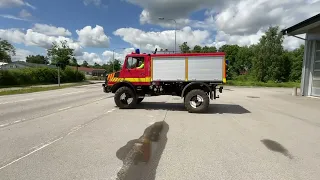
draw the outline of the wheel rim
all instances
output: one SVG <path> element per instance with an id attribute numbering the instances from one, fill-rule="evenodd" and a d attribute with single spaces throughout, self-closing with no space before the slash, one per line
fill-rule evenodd
<path id="1" fill-rule="evenodd" d="M 201 96 L 197 95 L 198 96 L 193 96 L 190 101 L 190 105 L 194 108 L 198 108 L 199 107 L 203 104 L 204 100 Z"/>
<path id="2" fill-rule="evenodd" d="M 125 93 L 123 93 L 120 97 L 121 104 L 122 103 L 128 105 L 132 103 L 133 99 L 130 95 L 131 94 Z"/>

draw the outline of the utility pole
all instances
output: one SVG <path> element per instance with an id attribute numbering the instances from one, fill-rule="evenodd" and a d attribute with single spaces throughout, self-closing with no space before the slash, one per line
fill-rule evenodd
<path id="1" fill-rule="evenodd" d="M 58 84 L 60 88 L 60 64 L 58 64 Z"/>
<path id="2" fill-rule="evenodd" d="M 175 19 L 167 19 L 163 17 L 160 17 L 157 19 L 162 20 L 171 20 L 175 22 L 175 44 L 174 51 L 176 54 L 176 35 L 177 23 Z"/>

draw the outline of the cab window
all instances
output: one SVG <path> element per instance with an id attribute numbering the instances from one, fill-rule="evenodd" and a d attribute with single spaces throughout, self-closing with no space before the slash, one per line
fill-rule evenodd
<path id="1" fill-rule="evenodd" d="M 144 58 L 142 57 L 128 57 L 127 64 L 127 69 L 144 69 Z"/>

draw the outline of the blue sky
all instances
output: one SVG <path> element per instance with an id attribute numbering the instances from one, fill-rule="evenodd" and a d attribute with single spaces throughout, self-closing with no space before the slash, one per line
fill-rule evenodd
<path id="1" fill-rule="evenodd" d="M 103 1 L 103 6 L 97 6 L 92 3 L 86 6 L 82 0 L 58 0 L 52 1 L 42 0 L 44 1 L 36 0 L 30 0 L 27 2 L 36 7 L 36 10 L 26 6 L 1 9 L 1 14 L 5 14 L 18 16 L 21 10 L 26 9 L 32 16 L 29 21 L 17 20 L 6 18 L 1 18 L 0 21 L 1 28 L 5 29 L 14 28 L 32 28 L 34 23 L 49 24 L 58 27 L 63 27 L 69 30 L 72 34 L 73 39 L 77 38 L 76 30 L 81 29 L 86 26 L 93 26 L 99 25 L 103 27 L 106 35 L 111 38 L 110 48 L 126 47 L 130 47 L 130 44 L 125 42 L 119 37 L 112 34 L 116 29 L 123 27 L 131 27 L 144 29 L 153 28 L 159 28 L 158 26 L 148 25 L 143 26 L 139 24 L 139 15 L 142 9 L 137 6 L 124 1 L 112 0 Z M 89 48 L 94 52 L 101 52 L 106 48 Z M 35 47 L 28 47 L 14 44 L 28 50 L 35 50 Z"/>
<path id="2" fill-rule="evenodd" d="M 110 60 L 112 54 L 111 49 L 118 48 L 128 48 L 124 50 L 117 49 L 116 58 L 123 58 L 126 53 L 130 52 L 135 48 L 139 48 L 143 51 L 151 51 L 155 48 L 163 48 L 174 49 L 174 21 L 160 21 L 157 17 L 174 18 L 177 23 L 177 45 L 186 41 L 192 47 L 197 44 L 218 47 L 224 44 L 248 45 L 257 43 L 266 28 L 271 24 L 287 27 L 312 16 L 319 12 L 320 6 L 320 0 L 311 1 L 299 0 L 294 1 L 284 0 L 280 4 L 275 0 L 266 1 L 262 0 L 201 0 L 197 1 L 189 0 L 99 0 L 0 0 L 0 38 L 9 40 L 17 49 L 17 55 L 13 60 L 24 60 L 28 54 L 45 54 L 48 47 L 51 43 L 64 39 L 77 51 L 77 57 L 80 62 L 84 60 L 94 63 L 104 63 Z M 284 44 L 286 48 L 293 49 L 303 43 L 297 38 L 286 38 Z M 247 11 L 242 11 L 245 6 Z"/>

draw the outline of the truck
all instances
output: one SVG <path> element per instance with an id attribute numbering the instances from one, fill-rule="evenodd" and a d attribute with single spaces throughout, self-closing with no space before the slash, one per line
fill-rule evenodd
<path id="1" fill-rule="evenodd" d="M 205 53 L 174 53 L 170 54 L 164 53 L 157 53 L 157 48 L 152 54 L 141 53 L 138 48 L 136 51 L 126 55 L 124 62 L 120 71 L 112 73 L 106 75 L 105 82 L 102 86 L 105 93 L 113 93 L 115 105 L 121 109 L 130 109 L 135 108 L 138 104 L 142 102 L 145 97 L 165 95 L 178 96 L 182 98 L 184 102 L 184 106 L 189 113 L 203 113 L 208 111 L 210 101 L 219 97 L 217 90 L 222 94 L 223 86 L 226 82 L 226 68 L 227 64 L 225 52 Z"/>

